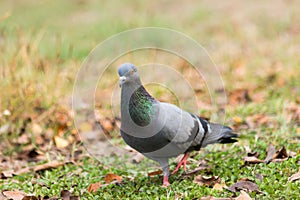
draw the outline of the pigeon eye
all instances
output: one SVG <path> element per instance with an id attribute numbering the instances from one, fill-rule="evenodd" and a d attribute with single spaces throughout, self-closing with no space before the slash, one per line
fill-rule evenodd
<path id="1" fill-rule="evenodd" d="M 132 71 L 131 69 L 131 74 L 134 74 L 135 72 L 134 68 Z"/>

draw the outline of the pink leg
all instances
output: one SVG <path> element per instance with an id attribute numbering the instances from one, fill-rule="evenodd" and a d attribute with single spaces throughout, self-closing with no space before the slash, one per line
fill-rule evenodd
<path id="1" fill-rule="evenodd" d="M 171 173 L 174 174 L 179 170 L 182 165 L 183 165 L 185 173 L 186 171 L 186 165 L 189 154 L 187 153 L 185 153 L 183 157 L 179 163 L 178 164 L 174 171 Z"/>
<path id="2" fill-rule="evenodd" d="M 164 175 L 163 179 L 163 183 L 162 187 L 166 187 L 170 185 L 170 184 L 168 180 L 168 175 Z"/>

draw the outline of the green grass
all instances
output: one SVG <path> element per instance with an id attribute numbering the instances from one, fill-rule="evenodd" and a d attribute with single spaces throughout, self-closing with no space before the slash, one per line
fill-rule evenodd
<path id="1" fill-rule="evenodd" d="M 47 196 L 59 196 L 61 190 L 72 190 L 74 195 L 78 195 L 85 198 L 97 198 L 105 199 L 118 198 L 141 199 L 147 198 L 154 199 L 161 197 L 162 199 L 175 198 L 175 195 L 183 195 L 182 197 L 190 199 L 212 195 L 216 197 L 229 197 L 233 195 L 231 192 L 224 190 L 220 192 L 206 186 L 200 186 L 192 181 L 194 176 L 182 179 L 180 179 L 180 175 L 171 176 L 170 181 L 172 181 L 171 187 L 166 188 L 162 188 L 161 185 L 162 176 L 157 176 L 150 178 L 145 174 L 150 169 L 145 167 L 149 166 L 148 159 L 137 165 L 133 164 L 123 164 L 122 167 L 114 165 L 110 166 L 99 165 L 98 161 L 91 159 L 84 159 L 80 165 L 75 165 L 69 164 L 63 167 L 38 173 L 16 176 L 13 181 L 5 180 L 0 181 L 1 185 L 0 189 L 5 189 L 10 190 L 15 189 L 30 193 L 35 192 L 36 195 Z M 288 176 L 298 171 L 296 161 L 299 160 L 300 156 L 290 159 L 280 164 L 276 163 L 252 165 L 241 168 L 242 165 L 241 158 L 244 154 L 244 148 L 237 146 L 228 149 L 228 152 L 218 150 L 208 151 L 204 151 L 194 157 L 194 159 L 206 159 L 212 167 L 208 173 L 221 177 L 221 181 L 229 186 L 242 178 L 246 178 L 257 183 L 260 189 L 265 194 L 258 194 L 252 193 L 251 196 L 261 199 L 266 199 L 282 197 L 289 199 L 297 199 L 300 194 L 296 192 L 300 184 L 299 182 L 287 182 Z M 122 176 L 124 181 L 120 184 L 112 184 L 102 187 L 95 193 L 91 193 L 86 190 L 91 183 L 102 182 L 104 185 L 104 176 L 108 173 L 114 173 Z M 262 142 L 252 147 L 259 150 L 262 146 L 264 150 L 267 146 L 266 142 Z M 255 174 L 261 174 L 263 177 L 263 182 L 257 179 Z M 196 166 L 192 163 L 189 169 Z"/>
<path id="2" fill-rule="evenodd" d="M 257 183 L 263 194 L 250 193 L 251 197 L 258 199 L 299 199 L 300 181 L 288 182 L 287 178 L 298 171 L 300 155 L 300 137 L 296 130 L 300 125 L 299 119 L 290 108 L 293 104 L 299 109 L 300 103 L 295 100 L 300 97 L 299 23 L 300 13 L 296 1 L 285 4 L 276 1 L 271 5 L 267 2 L 229 2 L 209 1 L 187 3 L 177 0 L 158 3 L 144 0 L 108 1 L 99 3 L 95 0 L 81 1 L 23 1 L 19 0 L 14 3 L 9 1 L 0 3 L 0 114 L 9 109 L 11 116 L 0 116 L 0 128 L 9 123 L 9 129 L 0 134 L 1 153 L 0 158 L 8 156 L 12 159 L 23 149 L 22 145 L 17 146 L 12 142 L 23 133 L 29 134 L 32 121 L 26 122 L 28 118 L 35 119 L 53 107 L 57 110 L 70 109 L 69 105 L 74 81 L 81 64 L 90 51 L 100 42 L 112 35 L 131 28 L 155 26 L 170 28 L 183 32 L 192 37 L 204 46 L 219 69 L 228 92 L 241 88 L 249 89 L 251 98 L 260 93 L 265 94 L 262 102 L 255 101 L 244 104 L 226 105 L 225 123 L 236 128 L 241 137 L 238 143 L 231 145 L 217 145 L 208 147 L 193 156 L 194 160 L 206 159 L 212 168 L 198 174 L 212 174 L 221 178 L 222 182 L 229 186 L 243 178 L 249 179 Z M 159 165 L 145 158 L 140 164 L 132 164 L 125 159 L 118 158 L 114 164 L 103 158 L 99 162 L 91 158 L 83 158 L 74 165 L 70 164 L 55 169 L 21 175 L 6 179 L 0 179 L 0 190 L 10 190 L 17 189 L 25 192 L 43 196 L 59 196 L 61 189 L 72 190 L 74 194 L 87 199 L 176 199 L 197 199 L 203 196 L 232 197 L 232 193 L 224 189 L 220 191 L 193 183 L 193 177 L 181 179 L 179 175 L 169 177 L 172 184 L 169 188 L 161 188 L 162 176 L 148 177 L 147 172 L 156 170 Z M 246 149 L 259 152 L 261 160 L 265 157 L 267 147 L 272 143 L 278 149 L 285 146 L 288 151 L 297 152 L 295 156 L 281 163 L 259 164 L 240 167 L 244 164 L 242 158 L 247 154 Z M 259 125 L 253 129 L 238 127 L 232 119 L 235 115 L 246 121 L 247 117 L 262 113 L 272 119 L 270 123 Z M 87 188 L 91 183 L 102 182 L 106 173 L 114 173 L 123 177 L 123 182 L 102 187 L 95 193 L 88 192 Z M 56 129 L 60 122 L 53 114 L 38 122 L 44 132 L 48 129 Z M 214 121 L 218 120 L 215 109 L 198 111 L 210 117 Z M 205 88 L 203 93 L 199 94 L 198 99 L 205 101 L 208 94 Z M 156 90 L 152 87 L 153 93 L 158 96 L 163 95 L 163 90 Z M 197 168 L 196 163 L 191 161 L 188 171 Z M 66 135 L 74 128 L 73 124 L 65 130 Z M 256 174 L 263 175 L 263 181 L 257 180 Z M 113 139 L 116 144 L 122 144 L 118 137 Z M 116 78 L 115 72 L 110 72 L 111 77 Z M 110 110 L 110 104 L 102 107 Z M 177 61 L 169 62 L 180 66 Z M 33 162 L 28 165 L 38 164 Z"/>

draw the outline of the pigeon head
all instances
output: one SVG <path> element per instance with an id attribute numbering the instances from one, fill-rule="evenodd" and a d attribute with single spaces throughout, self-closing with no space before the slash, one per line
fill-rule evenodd
<path id="1" fill-rule="evenodd" d="M 130 83 L 134 83 L 140 85 L 141 85 L 141 82 L 138 73 L 137 69 L 133 64 L 129 63 L 125 63 L 121 65 L 120 65 L 118 69 L 118 73 L 120 77 L 120 81 L 119 82 L 121 88 L 124 84 Z"/>

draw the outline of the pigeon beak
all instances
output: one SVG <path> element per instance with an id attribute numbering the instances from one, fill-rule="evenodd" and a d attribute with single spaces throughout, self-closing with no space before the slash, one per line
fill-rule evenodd
<path id="1" fill-rule="evenodd" d="M 121 76 L 119 80 L 119 86 L 121 87 L 124 82 L 125 82 L 126 78 L 125 76 Z"/>

